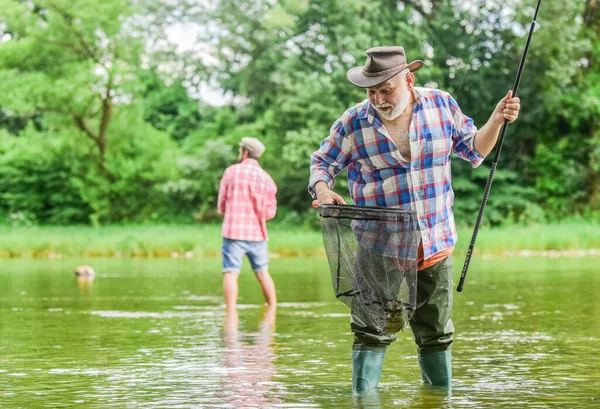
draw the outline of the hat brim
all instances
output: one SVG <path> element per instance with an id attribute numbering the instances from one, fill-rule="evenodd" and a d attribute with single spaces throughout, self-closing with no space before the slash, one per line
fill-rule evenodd
<path id="1" fill-rule="evenodd" d="M 422 67 L 424 61 L 417 60 L 403 66 L 384 75 L 373 77 L 363 75 L 363 66 L 353 67 L 347 73 L 347 79 L 354 85 L 361 88 L 368 88 L 376 86 L 390 79 L 407 68 L 412 72 L 416 71 Z"/>

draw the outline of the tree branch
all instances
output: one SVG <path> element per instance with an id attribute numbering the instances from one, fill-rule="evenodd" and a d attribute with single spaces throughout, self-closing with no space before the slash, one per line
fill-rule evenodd
<path id="1" fill-rule="evenodd" d="M 98 137 L 93 134 L 89 129 L 85 123 L 84 118 L 78 115 L 75 115 L 74 118 L 76 124 L 78 128 L 82 131 L 91 139 L 96 143 L 98 143 Z"/>
<path id="2" fill-rule="evenodd" d="M 586 0 L 585 4 L 584 15 L 584 19 L 586 27 L 592 27 L 595 19 L 599 17 L 597 14 L 599 10 L 600 3 L 596 0 Z"/>
<path id="3" fill-rule="evenodd" d="M 102 115 L 99 127 L 99 132 L 97 140 L 98 146 L 100 150 L 102 161 L 104 160 L 104 156 L 106 149 L 106 132 L 111 118 L 113 105 L 112 100 L 111 93 L 113 85 L 113 78 L 112 73 L 108 72 L 109 77 L 107 82 L 105 95 L 102 102 Z"/>
<path id="4" fill-rule="evenodd" d="M 89 45 L 85 40 L 81 32 L 77 28 L 73 26 L 74 17 L 66 11 L 57 6 L 51 2 L 48 2 L 49 8 L 61 15 L 65 21 L 69 26 L 73 28 L 73 32 L 75 35 L 82 49 L 81 51 L 73 50 L 78 54 L 91 59 L 98 62 L 99 60 Z"/>
<path id="5" fill-rule="evenodd" d="M 415 10 L 423 17 L 426 18 L 430 17 L 430 14 L 425 12 L 424 9 L 413 0 L 401 0 L 401 2 Z"/>

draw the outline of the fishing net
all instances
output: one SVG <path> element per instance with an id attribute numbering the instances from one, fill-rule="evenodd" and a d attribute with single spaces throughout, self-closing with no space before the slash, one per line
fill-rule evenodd
<path id="1" fill-rule="evenodd" d="M 420 236 L 415 212 L 392 208 L 346 205 L 320 205 L 319 209 L 325 249 L 331 272 L 333 285 L 336 297 L 349 306 L 353 314 L 360 316 L 367 323 L 382 333 L 393 334 L 404 328 L 416 307 L 417 259 Z"/>

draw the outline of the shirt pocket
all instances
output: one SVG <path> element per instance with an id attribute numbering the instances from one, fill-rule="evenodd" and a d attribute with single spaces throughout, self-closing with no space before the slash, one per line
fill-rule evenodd
<path id="1" fill-rule="evenodd" d="M 424 135 L 424 140 L 425 166 L 443 166 L 448 162 L 451 148 L 451 137 L 444 132 L 442 128 L 436 128 L 426 131 Z"/>

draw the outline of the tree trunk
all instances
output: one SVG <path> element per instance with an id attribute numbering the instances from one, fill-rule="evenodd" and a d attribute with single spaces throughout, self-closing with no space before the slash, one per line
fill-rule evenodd
<path id="1" fill-rule="evenodd" d="M 586 0 L 585 7 L 583 15 L 585 24 L 586 27 L 594 29 L 596 35 L 600 37 L 600 22 L 599 24 L 600 17 L 599 13 L 600 5 L 600 0 Z"/>
<path id="2" fill-rule="evenodd" d="M 600 40 L 600 0 L 586 0 L 583 15 L 586 33 L 583 34 L 591 37 L 592 44 Z M 588 177 L 590 194 L 589 200 L 593 209 L 600 210 L 600 173 L 596 171 L 593 167 L 589 167 Z M 593 50 L 589 50 L 586 56 L 588 63 L 584 73 L 590 73 L 596 68 L 598 61 L 598 56 Z M 592 142 L 597 139 L 596 136 L 600 131 L 597 121 L 591 120 L 589 124 L 589 137 Z"/>

